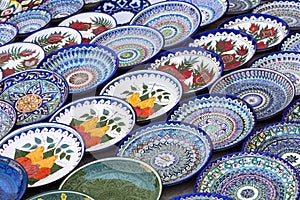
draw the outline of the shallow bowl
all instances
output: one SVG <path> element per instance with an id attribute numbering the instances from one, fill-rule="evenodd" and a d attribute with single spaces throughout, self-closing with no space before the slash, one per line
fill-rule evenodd
<path id="1" fill-rule="evenodd" d="M 14 25 L 9 23 L 1 22 L 0 23 L 0 46 L 8 43 L 14 40 L 16 37 L 18 33 L 18 28 Z"/>

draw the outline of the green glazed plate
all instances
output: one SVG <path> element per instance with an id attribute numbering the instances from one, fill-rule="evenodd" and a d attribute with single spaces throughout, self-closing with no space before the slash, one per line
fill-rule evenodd
<path id="1" fill-rule="evenodd" d="M 29 198 L 26 200 L 55 200 L 53 199 L 60 200 L 65 200 L 63 199 L 69 200 L 67 199 L 74 200 L 94 200 L 94 199 L 85 194 L 76 191 L 60 190 L 54 190 L 52 191 L 44 192 Z"/>

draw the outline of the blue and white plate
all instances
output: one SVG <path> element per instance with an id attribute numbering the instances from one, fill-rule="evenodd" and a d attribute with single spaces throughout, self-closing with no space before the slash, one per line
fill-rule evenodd
<path id="1" fill-rule="evenodd" d="M 285 110 L 282 117 L 282 121 L 291 121 L 300 122 L 300 99 L 298 99 L 296 100 L 289 105 Z"/>
<path id="2" fill-rule="evenodd" d="M 234 29 L 242 31 L 252 36 L 256 40 L 257 46 L 257 51 L 267 50 L 279 44 L 289 33 L 289 27 L 284 20 L 274 16 L 263 14 L 244 14 L 246 15 L 241 15 L 230 18 L 222 22 L 219 26 L 219 28 Z"/>
<path id="3" fill-rule="evenodd" d="M 197 31 L 201 23 L 202 19 L 200 11 L 197 7 L 192 4 L 186 2 L 172 1 L 159 2 L 161 3 L 154 4 L 142 10 L 134 16 L 130 22 L 131 25 L 143 25 L 151 27 L 158 30 L 163 34 L 165 41 L 164 47 L 169 47 L 174 46 L 181 43 L 187 39 Z"/>
<path id="4" fill-rule="evenodd" d="M 278 113 L 286 108 L 290 103 L 293 99 L 295 94 L 295 88 L 292 82 L 288 77 L 281 73 L 273 70 L 268 69 L 254 68 L 250 68 L 246 69 L 243 69 L 232 72 L 222 77 L 215 82 L 211 87 L 209 91 L 210 93 L 214 93 L 229 94 L 236 96 L 244 100 L 250 104 L 254 109 L 256 113 L 258 121 L 267 118 L 268 118 Z"/>
<path id="5" fill-rule="evenodd" d="M 300 3 L 299 1 L 287 0 L 282 0 L 278 1 L 272 1 L 261 4 L 252 11 L 254 13 L 268 14 L 271 15 L 276 16 L 282 19 L 288 24 L 291 29 L 299 29 L 300 27 Z"/>
<path id="6" fill-rule="evenodd" d="M 49 55 L 39 64 L 38 68 L 46 69 L 57 73 L 63 76 L 66 80 L 68 82 L 70 93 L 79 93 L 91 90 L 101 85 L 107 81 L 115 74 L 118 67 L 118 60 L 117 56 L 114 51 L 106 47 L 100 45 L 90 44 L 81 44 L 77 45 L 73 45 L 56 51 Z"/>
<path id="7" fill-rule="evenodd" d="M 15 110 L 14 107 L 7 102 L 2 100 L 0 100 L 0 139 L 5 136 L 5 135 L 11 131 L 15 124 L 16 123 L 17 115 Z"/>
<path id="8" fill-rule="evenodd" d="M 300 52 L 276 52 L 268 54 L 267 54 L 260 57 L 253 61 L 249 66 L 251 68 L 263 68 L 278 71 L 284 74 L 291 80 L 295 87 L 295 95 L 300 95 Z"/>
<path id="9" fill-rule="evenodd" d="M 171 49 L 160 54 L 155 57 L 152 61 L 147 63 L 146 69 L 164 71 L 169 73 L 179 79 L 182 85 L 183 89 L 185 93 L 192 93 L 200 91 L 205 89 L 211 85 L 215 81 L 220 77 L 223 72 L 224 68 L 224 64 L 219 55 L 205 49 L 199 48 L 186 47 L 182 48 Z"/>
<path id="10" fill-rule="evenodd" d="M 173 76 L 168 73 L 156 70 L 138 70 L 126 73 L 117 77 L 104 86 L 100 93 L 102 95 L 108 95 L 118 97 L 125 100 L 133 106 L 136 112 L 137 118 L 139 122 L 153 119 L 161 116 L 165 114 L 177 104 L 181 98 L 183 92 L 181 84 L 179 80 Z"/>
<path id="11" fill-rule="evenodd" d="M 164 186 L 168 186 L 180 183 L 189 179 L 205 166 L 210 159 L 211 158 L 213 146 L 209 137 L 204 131 L 192 125 L 179 122 L 159 122 L 146 126 L 142 127 L 132 133 L 129 137 L 122 141 L 116 153 L 117 156 L 126 157 L 142 161 L 149 164 L 151 166 L 157 171 L 161 178 Z"/>
<path id="12" fill-rule="evenodd" d="M 247 12 L 253 9 L 259 5 L 260 5 L 261 1 L 262 0 L 228 0 L 229 3 L 229 7 L 227 12 L 225 13 L 228 14 L 239 14 Z"/>
<path id="13" fill-rule="evenodd" d="M 0 99 L 4 100 L 11 104 L 16 110 L 17 114 L 17 120 L 16 125 L 26 125 L 40 121 L 45 119 L 52 114 L 64 104 L 67 99 L 69 92 L 68 85 L 66 81 L 63 77 L 56 73 L 51 71 L 39 69 L 33 70 L 28 70 L 13 74 L 3 79 L 0 83 Z"/>
<path id="14" fill-rule="evenodd" d="M 209 95 L 201 95 L 185 100 L 173 108 L 169 113 L 167 120 L 170 121 L 179 121 L 194 125 L 205 131 L 211 139 L 213 144 L 214 150 L 221 150 L 229 148 L 239 143 L 249 135 L 255 126 L 256 122 L 256 116 L 254 110 L 244 101 L 238 98 L 228 95 L 221 95 L 215 94 Z"/>
<path id="15" fill-rule="evenodd" d="M 300 52 L 300 31 L 293 31 L 295 32 L 291 32 L 288 36 L 287 35 L 283 41 L 282 39 L 282 41 L 279 48 L 282 51 L 295 51 Z"/>
<path id="16" fill-rule="evenodd" d="M 0 23 L 0 46 L 8 43 L 14 40 L 16 37 L 18 33 L 18 28 L 14 25 L 9 23 L 1 22 Z"/>
<path id="17" fill-rule="evenodd" d="M 96 36 L 90 43 L 105 46 L 111 49 L 118 55 L 119 61 L 119 68 L 131 68 L 142 63 L 148 60 L 154 56 L 163 48 L 164 44 L 164 38 L 162 34 L 158 31 L 150 27 L 135 25 L 129 25 L 127 26 L 122 26 L 108 30 Z"/>
<path id="18" fill-rule="evenodd" d="M 108 96 L 99 96 L 95 97 L 86 97 L 70 103 L 59 110 L 51 116 L 50 122 L 56 122 L 66 124 L 73 127 L 81 134 L 85 141 L 86 147 L 86 151 L 97 151 L 114 145 L 127 135 L 133 128 L 135 124 L 136 118 L 135 112 L 129 103 L 117 98 Z"/>
<path id="19" fill-rule="evenodd" d="M 234 200 L 231 198 L 223 195 L 211 193 L 199 193 L 195 192 L 197 193 L 185 194 L 169 199 L 172 200 Z"/>
<path id="20" fill-rule="evenodd" d="M 28 178 L 25 170 L 19 163 L 14 160 L 7 157 L 1 156 L 0 157 L 0 199 L 9 199 L 20 200 L 24 194 L 27 188 L 28 180 Z"/>

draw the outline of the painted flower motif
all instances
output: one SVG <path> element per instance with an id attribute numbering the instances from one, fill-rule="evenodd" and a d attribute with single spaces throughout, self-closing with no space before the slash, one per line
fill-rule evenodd
<path id="1" fill-rule="evenodd" d="M 3 70 L 4 77 L 8 76 L 14 73 L 15 73 L 15 69 L 11 69 L 7 68 L 8 69 Z"/>
<path id="2" fill-rule="evenodd" d="M 267 45 L 262 41 L 257 43 L 257 47 L 258 49 L 262 49 L 267 48 Z"/>
<path id="3" fill-rule="evenodd" d="M 93 30 L 92 32 L 96 35 L 97 35 L 109 29 L 104 26 L 99 26 L 99 27 Z"/>
<path id="4" fill-rule="evenodd" d="M 291 163 L 296 163 L 299 158 L 295 157 L 297 156 L 290 155 L 288 156 L 284 159 Z"/>
<path id="5" fill-rule="evenodd" d="M 273 26 L 272 28 L 266 29 L 261 30 L 260 34 L 262 38 L 268 38 L 274 36 L 276 33 L 276 31 Z"/>
<path id="6" fill-rule="evenodd" d="M 228 40 L 230 41 L 221 41 L 217 42 L 216 47 L 218 52 L 225 52 L 233 49 L 233 44 L 232 40 Z"/>
<path id="7" fill-rule="evenodd" d="M 10 61 L 10 54 L 6 53 L 2 53 L 1 55 L 0 53 L 0 63 L 7 62 L 9 59 Z"/>
<path id="8" fill-rule="evenodd" d="M 193 82 L 194 84 L 202 86 L 205 85 L 210 82 L 213 78 L 213 74 L 208 71 L 204 71 L 204 72 L 196 74 L 193 78 Z"/>
<path id="9" fill-rule="evenodd" d="M 237 54 L 241 56 L 243 56 L 247 54 L 248 53 L 248 49 L 247 49 L 243 46 L 242 46 L 237 50 Z"/>
<path id="10" fill-rule="evenodd" d="M 137 93 L 134 93 L 129 97 L 125 100 L 133 106 L 137 116 L 143 118 L 147 118 L 155 112 L 154 108 L 153 110 L 155 99 L 156 101 L 156 97 L 150 97 L 142 101 L 140 98 L 140 94 L 136 92 Z"/>
<path id="11" fill-rule="evenodd" d="M 258 29 L 259 29 L 257 25 L 253 23 L 251 23 L 251 27 L 250 25 L 249 30 L 251 33 L 256 33 L 254 32 L 258 31 Z"/>
<path id="12" fill-rule="evenodd" d="M 50 35 L 47 39 L 47 42 L 50 44 L 55 44 L 61 42 L 64 38 L 62 35 L 58 34 L 54 34 Z"/>
<path id="13" fill-rule="evenodd" d="M 241 61 L 236 59 L 236 54 L 225 54 L 221 56 L 222 59 L 224 63 L 226 69 L 233 69 L 237 67 L 242 63 Z"/>
<path id="14" fill-rule="evenodd" d="M 32 68 L 38 64 L 39 60 L 38 58 L 34 57 L 31 58 L 26 60 L 25 59 L 22 63 L 22 65 L 29 69 Z"/>
<path id="15" fill-rule="evenodd" d="M 69 25 L 72 29 L 73 28 L 80 31 L 86 31 L 90 29 L 92 24 L 87 22 L 73 22 Z"/>
<path id="16" fill-rule="evenodd" d="M 21 51 L 23 52 L 19 53 L 19 56 L 24 57 L 32 55 L 37 52 L 35 51 L 35 49 L 34 51 Z"/>

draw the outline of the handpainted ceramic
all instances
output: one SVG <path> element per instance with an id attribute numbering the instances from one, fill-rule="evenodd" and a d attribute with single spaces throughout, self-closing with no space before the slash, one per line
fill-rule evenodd
<path id="1" fill-rule="evenodd" d="M 28 10 L 25 10 L 17 13 L 11 16 L 6 22 L 11 23 L 18 27 L 18 35 L 24 35 L 32 33 L 45 27 L 49 24 L 52 18 L 52 17 L 49 11 L 40 9 L 32 9 Z"/>
<path id="2" fill-rule="evenodd" d="M 116 0 L 107 1 L 103 0 L 100 0 L 100 1 L 97 8 L 96 8 L 95 12 L 106 13 L 112 16 L 116 19 L 118 25 L 124 25 L 128 24 L 133 17 L 140 11 L 151 5 L 151 3 L 147 0 L 126 0 L 122 1 Z"/>
<path id="3" fill-rule="evenodd" d="M 295 95 L 300 95 L 300 52 L 272 52 L 274 53 L 267 54 L 260 57 L 253 61 L 249 66 L 249 67 L 258 68 L 264 68 L 278 71 L 284 74 L 291 80 L 295 87 Z"/>
<path id="4" fill-rule="evenodd" d="M 256 40 L 257 44 L 257 50 L 260 51 L 269 49 L 279 44 L 289 33 L 289 26 L 282 19 L 270 15 L 262 14 L 244 14 L 246 15 L 241 15 L 230 18 L 225 21 L 219 25 L 219 28 L 233 29 L 240 30 L 252 36 Z"/>
<path id="5" fill-rule="evenodd" d="M 25 42 L 29 42 L 34 43 L 41 46 L 44 50 L 46 54 L 47 55 L 48 55 L 59 49 L 78 44 L 81 44 L 82 40 L 82 36 L 81 36 L 80 32 L 72 28 L 66 27 L 53 27 L 49 28 L 43 29 L 32 34 L 23 40 Z"/>
<path id="6" fill-rule="evenodd" d="M 279 48 L 282 51 L 295 51 L 300 52 L 300 31 L 296 31 L 291 33 L 283 40 L 282 41 Z"/>
<path id="7" fill-rule="evenodd" d="M 1 22 L 0 23 L 0 46 L 8 43 L 14 40 L 18 33 L 18 28 L 14 25 L 9 23 Z"/>
<path id="8" fill-rule="evenodd" d="M 175 197 L 169 200 L 233 200 L 232 198 L 222 195 L 218 194 L 208 193 L 190 193 L 192 194 L 187 194 L 181 195 L 177 197 Z"/>
<path id="9" fill-rule="evenodd" d="M 93 44 L 98 44 L 106 46 L 114 51 L 118 55 L 119 61 L 119 68 L 130 68 L 137 65 L 142 63 L 148 60 L 154 56 L 163 48 L 164 44 L 164 38 L 162 34 L 158 31 L 154 29 L 149 27 L 143 26 L 127 25 L 129 26 L 122 26 L 115 28 L 111 29 L 100 34 L 93 39 L 90 43 Z"/>
<path id="10" fill-rule="evenodd" d="M 69 94 L 68 85 L 65 79 L 61 76 L 53 72 L 46 70 L 36 69 L 34 70 L 27 70 L 22 72 L 16 73 L 7 77 L 0 82 L 0 99 L 4 100 L 11 104 L 16 109 L 17 115 L 17 125 L 27 125 L 31 123 L 35 123 L 42 120 L 46 119 L 48 117 L 64 104 Z"/>
<path id="11" fill-rule="evenodd" d="M 216 29 L 214 30 L 208 31 L 201 33 L 195 37 L 194 41 L 188 44 L 189 47 L 199 47 L 207 49 L 212 51 L 220 55 L 224 63 L 224 70 L 226 71 L 230 70 L 235 69 L 243 65 L 247 62 L 252 58 L 256 51 L 256 43 L 254 39 L 249 35 L 240 31 L 231 29 Z"/>
<path id="12" fill-rule="evenodd" d="M 75 191 L 63 190 L 51 190 L 53 191 L 48 191 L 34 196 L 26 199 L 27 200 L 69 200 L 67 199 L 74 200 L 93 200 L 95 199 L 91 197 L 86 194 L 79 192 Z"/>
<path id="13" fill-rule="evenodd" d="M 9 199 L 20 200 L 25 192 L 28 182 L 28 178 L 25 170 L 19 163 L 14 160 L 7 157 L 1 156 L 0 157 L 0 198 L 4 200 L 5 199 Z"/>
<path id="14" fill-rule="evenodd" d="M 192 4 L 186 2 L 172 1 L 159 2 L 161 3 L 154 4 L 142 10 L 134 16 L 130 22 L 130 24 L 142 25 L 149 26 L 159 31 L 163 34 L 165 41 L 165 47 L 169 47 L 177 45 L 187 39 L 197 31 L 201 23 L 202 19 L 200 11 L 197 7 Z"/>
<path id="15" fill-rule="evenodd" d="M 77 30 L 81 33 L 82 37 L 82 43 L 88 43 L 97 35 L 109 29 L 116 27 L 117 24 L 115 19 L 111 16 L 107 14 L 103 13 L 89 12 L 82 12 L 84 13 L 77 14 L 70 17 L 69 17 L 61 22 L 60 22 L 58 26 L 65 26 L 73 28 Z"/>
<path id="16" fill-rule="evenodd" d="M 213 147 L 210 139 L 204 131 L 194 126 L 178 122 L 160 122 L 142 127 L 132 133 L 130 137 L 129 137 L 121 143 L 117 151 L 116 156 L 127 157 L 145 162 L 152 166 L 157 171 L 161 178 L 164 186 L 168 186 L 180 183 L 189 179 L 205 166 L 211 157 Z"/>
<path id="17" fill-rule="evenodd" d="M 188 2 L 194 5 L 200 10 L 201 14 L 201 19 L 202 17 L 201 23 L 201 27 L 209 25 L 213 23 L 222 17 L 226 13 L 227 13 L 229 5 L 228 0 L 213 0 L 215 1 L 207 0 L 179 0 L 182 1 Z"/>
<path id="18" fill-rule="evenodd" d="M 45 1 L 41 4 L 39 6 L 40 9 L 44 9 L 50 12 L 52 16 L 52 19 L 55 20 L 61 19 L 67 17 L 76 13 L 83 8 L 84 4 L 84 0 L 47 0 L 49 1 Z"/>
<path id="19" fill-rule="evenodd" d="M 278 113 L 286 108 L 293 99 L 295 94 L 295 90 L 294 86 L 292 82 L 288 77 L 281 73 L 273 70 L 268 69 L 254 68 L 249 68 L 247 69 L 237 70 L 226 75 L 217 80 L 211 87 L 209 92 L 212 93 L 230 94 L 238 97 L 244 100 L 251 105 L 254 109 L 256 113 L 258 120 L 266 119 Z"/>
<path id="20" fill-rule="evenodd" d="M 134 108 L 136 112 L 137 118 L 139 122 L 156 118 L 165 114 L 177 104 L 181 98 L 183 92 L 181 84 L 179 80 L 173 76 L 165 72 L 160 71 L 156 70 L 137 70 L 121 75 L 114 79 L 104 86 L 100 93 L 102 95 L 109 95 L 118 97 L 125 100 L 131 104 Z"/>
<path id="21" fill-rule="evenodd" d="M 10 133 L 0 141 L 0 155 L 14 159 L 22 165 L 25 169 L 29 178 L 28 183 L 28 187 L 35 187 L 44 185 L 55 181 L 61 178 L 73 170 L 78 164 L 82 158 L 85 150 L 84 147 L 84 142 L 82 138 L 76 130 L 66 125 L 54 123 L 37 123 L 16 130 Z"/>
<path id="22" fill-rule="evenodd" d="M 4 75 L 4 77 L 6 77 L 17 72 L 24 71 L 30 69 L 35 69 L 40 62 L 44 59 L 45 55 L 45 53 L 42 47 L 38 45 L 26 42 L 16 42 L 14 43 L 8 44 L 0 47 L 0 67 L 2 68 Z"/>
<path id="23" fill-rule="evenodd" d="M 298 173 L 300 172 L 300 159 L 299 161 L 300 153 L 299 145 L 300 141 L 300 123 L 296 122 L 276 122 L 278 123 L 269 124 L 252 133 L 243 144 L 243 151 L 267 152 L 268 153 L 279 156 L 287 161 L 294 167 L 297 169 Z"/>
<path id="24" fill-rule="evenodd" d="M 300 3 L 299 1 L 287 0 L 279 0 L 281 1 L 276 1 L 266 2 L 260 5 L 253 10 L 253 13 L 269 14 L 270 15 L 276 16 L 282 19 L 288 24 L 291 29 L 296 29 L 300 28 Z"/>
<path id="25" fill-rule="evenodd" d="M 22 11 L 22 7 L 21 3 L 20 3 L 16 0 L 1 0 L 1 3 L 2 5 L 0 9 L 0 22 L 4 22 L 12 15 L 18 12 Z"/>
<path id="26" fill-rule="evenodd" d="M 96 199 L 124 199 L 125 196 L 130 199 L 159 200 L 162 190 L 162 182 L 157 172 L 150 166 L 144 162 L 127 158 L 122 158 L 114 157 L 112 158 L 106 158 L 91 162 L 73 171 L 60 185 L 59 189 L 66 190 L 75 190 L 80 192 L 84 192 Z"/>
<path id="27" fill-rule="evenodd" d="M 118 59 L 116 54 L 110 49 L 103 46 L 90 44 L 82 44 L 78 45 L 73 45 L 59 50 L 49 55 L 39 64 L 38 68 L 50 70 L 59 74 L 63 76 L 67 80 L 69 87 L 70 93 L 79 93 L 94 89 L 107 81 L 115 74 L 118 67 Z"/>
<path id="28" fill-rule="evenodd" d="M 201 95 L 185 100 L 173 108 L 169 113 L 167 120 L 170 121 L 179 121 L 195 125 L 206 132 L 210 136 L 215 150 L 222 150 L 233 146 L 239 143 L 249 135 L 255 126 L 256 120 L 256 116 L 252 108 L 247 103 L 240 99 L 229 95 L 220 95 L 214 94 L 210 95 L 204 94 L 206 95 Z"/>
<path id="29" fill-rule="evenodd" d="M 94 151 L 106 148 L 115 144 L 123 138 L 131 131 L 134 126 L 136 119 L 135 113 L 132 107 L 126 102 L 120 99 L 114 97 L 106 96 L 98 96 L 96 97 L 90 97 L 81 99 L 68 104 L 53 114 L 50 120 L 52 122 L 57 122 L 69 125 L 76 129 L 81 134 L 85 141 L 86 147 L 86 151 Z"/>
<path id="30" fill-rule="evenodd" d="M 0 100 L 0 139 L 5 136 L 5 135 L 11 131 L 14 126 L 16 122 L 17 116 L 16 112 L 13 106 L 8 103 L 8 102 Z"/>
<path id="31" fill-rule="evenodd" d="M 244 152 L 239 152 L 227 155 L 226 155 L 217 159 L 210 164 L 201 172 L 196 181 L 195 188 L 195 192 L 206 192 L 217 193 L 228 196 L 237 200 L 243 200 L 247 199 L 252 200 L 287 199 L 298 199 L 300 187 L 299 184 L 299 175 L 294 167 L 278 156 L 264 153 Z"/>
<path id="32" fill-rule="evenodd" d="M 251 10 L 261 4 L 261 0 L 228 0 L 229 2 L 229 6 L 228 10 L 226 14 L 238 14 L 247 12 Z"/>
<path id="33" fill-rule="evenodd" d="M 282 117 L 282 121 L 291 121 L 300 122 L 300 99 L 298 99 L 296 100 L 287 107 L 284 112 Z"/>
<path id="34" fill-rule="evenodd" d="M 182 85 L 183 89 L 185 93 L 194 93 L 205 89 L 211 85 L 215 81 L 220 77 L 223 72 L 224 68 L 224 64 L 219 55 L 205 49 L 197 48 L 187 47 L 185 48 L 181 48 L 171 49 L 162 53 L 155 57 L 152 62 L 148 62 L 146 69 L 158 70 L 167 72 L 179 79 Z"/>

